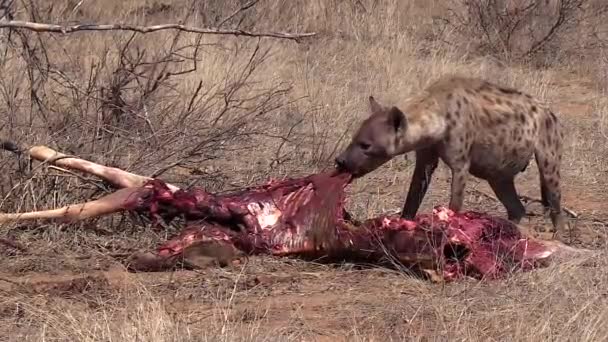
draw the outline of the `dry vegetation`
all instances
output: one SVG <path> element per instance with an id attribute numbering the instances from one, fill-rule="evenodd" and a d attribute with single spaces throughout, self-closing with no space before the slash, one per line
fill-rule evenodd
<path id="1" fill-rule="evenodd" d="M 237 28 L 255 31 L 317 32 L 317 36 L 298 43 L 276 39 L 202 35 L 172 31 L 137 34 L 129 32 L 80 32 L 63 35 L 0 28 L 0 137 L 26 144 L 47 144 L 61 151 L 150 176 L 157 176 L 182 186 L 199 185 L 215 191 L 228 190 L 273 177 L 300 176 L 329 166 L 336 152 L 366 112 L 369 93 L 394 104 L 440 75 L 456 72 L 479 76 L 521 88 L 548 101 L 557 109 L 569 133 L 564 167 L 564 204 L 579 214 L 569 243 L 599 249 L 600 255 L 590 259 L 574 260 L 498 282 L 467 281 L 443 286 L 424 282 L 400 272 L 349 265 L 319 265 L 291 260 L 253 257 L 245 267 L 153 274 L 126 274 L 112 255 L 152 247 L 179 229 L 171 226 L 159 233 L 146 224 L 122 215 L 70 226 L 41 223 L 3 227 L 2 236 L 18 240 L 28 251 L 1 247 L 0 315 L 2 340 L 80 341 L 319 340 L 449 339 L 468 340 L 604 340 L 608 335 L 608 278 L 604 253 L 608 215 L 608 147 L 607 58 L 603 1 L 573 0 L 538 2 L 512 0 L 454 1 L 394 0 L 262 0 L 245 10 L 235 11 L 247 2 L 234 0 L 159 0 L 53 1 L 3 1 L 0 10 L 16 19 L 53 23 L 104 23 L 125 22 L 141 25 L 180 22 L 195 26 Z M 0 168 L 0 211 L 9 212 L 55 207 L 92 198 L 108 190 L 104 184 L 18 160 L 3 152 Z M 354 184 L 348 206 L 360 218 L 400 209 L 413 164 L 400 158 Z M 506 215 L 485 184 L 473 180 L 468 189 L 466 207 Z M 422 210 L 447 201 L 448 171 L 441 165 Z M 517 181 L 521 194 L 538 198 L 537 172 L 535 164 Z M 523 224 L 532 234 L 534 226 L 550 224 L 539 216 Z M 48 280 L 73 279 L 58 286 L 46 285 Z"/>

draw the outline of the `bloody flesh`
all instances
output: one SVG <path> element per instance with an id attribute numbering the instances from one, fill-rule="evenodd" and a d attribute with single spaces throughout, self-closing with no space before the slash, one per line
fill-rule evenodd
<path id="1" fill-rule="evenodd" d="M 467 275 L 479 278 L 497 278 L 515 269 L 531 269 L 552 254 L 552 250 L 539 242 L 523 237 L 516 225 L 507 220 L 476 212 L 454 213 L 445 208 L 436 207 L 431 214 L 422 214 L 412 221 L 395 216 L 383 216 L 355 223 L 344 208 L 345 188 L 351 181 L 350 175 L 334 172 L 326 172 L 302 178 L 276 181 L 225 195 L 214 195 L 199 189 L 171 191 L 161 180 L 152 180 L 143 187 L 150 191 L 144 200 L 133 201 L 129 208 L 168 218 L 183 215 L 187 222 L 186 228 L 176 237 L 160 245 L 154 258 L 148 258 L 144 268 L 149 268 L 151 261 L 158 266 L 183 254 L 190 248 L 204 244 L 219 247 L 213 250 L 235 253 L 286 256 L 336 257 L 361 259 L 373 262 L 391 259 L 410 269 L 437 274 L 445 280 L 454 280 Z"/>

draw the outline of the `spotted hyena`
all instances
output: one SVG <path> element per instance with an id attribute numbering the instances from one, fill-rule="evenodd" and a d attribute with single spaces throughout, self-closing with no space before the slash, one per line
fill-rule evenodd
<path id="1" fill-rule="evenodd" d="M 371 115 L 363 122 L 347 148 L 336 159 L 337 166 L 350 172 L 356 177 L 362 177 L 394 157 L 415 150 L 416 165 L 401 216 L 410 219 L 415 216 L 429 186 L 432 175 L 441 159 L 451 170 L 451 192 L 449 208 L 455 211 L 462 211 L 464 191 L 469 174 L 487 181 L 507 211 L 510 220 L 518 224 L 525 214 L 525 209 L 517 194 L 514 183 L 515 176 L 525 170 L 534 155 L 540 174 L 540 189 L 543 206 L 549 210 L 554 229 L 559 232 L 565 226 L 561 209 L 560 170 L 563 134 L 560 122 L 551 110 L 531 96 L 519 90 L 494 84 L 482 79 L 450 75 L 438 79 L 420 93 L 409 100 L 403 107 L 383 106 L 370 96 Z"/>

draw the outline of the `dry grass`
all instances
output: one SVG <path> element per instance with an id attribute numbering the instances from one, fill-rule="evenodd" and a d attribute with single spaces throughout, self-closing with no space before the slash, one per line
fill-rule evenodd
<path id="1" fill-rule="evenodd" d="M 504 63 L 479 53 L 472 42 L 455 31 L 443 30 L 435 18 L 447 16 L 447 8 L 432 1 L 264 0 L 223 25 L 251 30 L 315 31 L 318 37 L 298 43 L 265 39 L 210 37 L 162 32 L 132 37 L 127 33 L 80 33 L 64 36 L 2 31 L 0 66 L 0 137 L 28 144 L 47 144 L 62 151 L 184 185 L 198 184 L 217 192 L 275 177 L 302 175 L 327 167 L 354 127 L 365 117 L 369 93 L 384 101 L 398 104 L 409 94 L 446 72 L 474 75 L 521 88 L 550 102 L 559 112 L 568 132 L 564 170 L 565 205 L 581 214 L 572 243 L 598 248 L 598 256 L 564 263 L 492 283 L 471 281 L 443 286 L 430 284 L 390 270 L 356 268 L 351 265 L 332 266 L 256 257 L 243 268 L 155 274 L 125 274 L 108 254 L 152 247 L 175 232 L 176 226 L 158 234 L 146 225 L 118 216 L 72 226 L 37 224 L 3 227 L 3 233 L 28 246 L 29 253 L 3 251 L 0 297 L 1 335 L 10 340 L 77 341 L 322 340 L 338 339 L 361 340 L 604 340 L 608 334 L 608 318 L 605 243 L 608 158 L 608 102 L 605 97 L 607 61 L 601 37 L 591 36 L 589 27 L 605 32 L 606 25 L 589 17 L 577 31 L 566 33 L 553 44 L 585 43 L 585 52 L 557 54 L 550 67 L 540 68 L 520 63 Z M 129 22 L 137 25 L 183 21 L 193 25 L 216 25 L 238 8 L 238 1 L 125 1 L 37 1 L 14 4 L 16 18 L 55 22 Z M 45 168 L 28 169 L 5 153 L 0 168 L 0 210 L 5 212 L 55 207 L 100 195 L 102 186 Z M 359 217 L 400 209 L 413 165 L 400 157 L 352 186 L 349 207 Z M 24 276 L 43 281 L 82 276 L 96 271 L 108 271 L 106 276 L 94 278 L 89 285 L 55 289 L 34 283 L 18 285 Z M 465 203 L 470 208 L 504 214 L 503 208 L 480 193 L 491 193 L 486 185 L 473 179 Z M 421 210 L 447 201 L 448 172 L 441 166 Z M 535 164 L 517 182 L 521 194 L 539 197 Z M 169 73 L 192 68 L 192 56 L 199 58 L 195 71 L 169 77 L 154 88 L 154 81 L 162 72 L 143 62 L 164 62 Z M 542 217 L 525 224 L 531 228 L 550 222 Z M 572 51 L 572 45 L 564 45 L 557 50 Z M 134 72 L 140 75 L 126 82 Z"/>

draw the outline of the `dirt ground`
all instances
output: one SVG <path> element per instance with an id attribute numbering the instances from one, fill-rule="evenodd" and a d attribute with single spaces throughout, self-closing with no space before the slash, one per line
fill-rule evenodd
<path id="1" fill-rule="evenodd" d="M 233 43 L 240 38 L 209 38 L 200 68 L 148 96 L 135 81 L 124 88 L 122 113 L 133 113 L 131 121 L 112 121 L 116 111 L 105 110 L 95 91 L 83 95 L 87 87 L 106 90 L 120 78 L 117 54 L 129 35 L 74 35 L 68 38 L 28 35 L 32 49 L 23 44 L 10 45 L 0 66 L 0 109 L 0 136 L 28 145 L 47 144 L 61 151 L 147 175 L 182 158 L 182 169 L 158 176 L 166 181 L 205 186 L 213 192 L 261 182 L 271 177 L 303 176 L 328 166 L 338 146 L 345 146 L 338 136 L 362 119 L 369 93 L 385 101 L 396 101 L 446 72 L 465 73 L 516 86 L 545 99 L 555 108 L 567 130 L 563 174 L 563 205 L 570 211 L 570 230 L 562 238 L 567 245 L 594 250 L 593 254 L 552 263 L 548 267 L 494 281 L 464 280 L 448 284 L 436 284 L 408 275 L 406 271 L 351 264 L 329 265 L 286 258 L 252 257 L 242 266 L 149 273 L 129 273 L 123 268 L 123 255 L 150 248 L 176 234 L 178 226 L 159 231 L 125 214 L 69 225 L 42 222 L 2 226 L 2 237 L 18 242 L 24 250 L 0 244 L 0 341 L 67 341 L 366 341 L 399 340 L 425 341 L 560 340 L 597 341 L 608 339 L 608 259 L 606 255 L 608 224 L 608 148 L 605 85 L 606 55 L 582 62 L 573 59 L 542 69 L 525 66 L 505 66 L 488 57 L 473 58 L 460 42 L 446 52 L 427 40 L 435 33 L 429 19 L 446 8 L 435 8 L 424 1 L 357 1 L 369 11 L 364 13 L 335 1 L 300 1 L 291 10 L 283 1 L 262 1 L 244 24 L 249 30 L 314 30 L 320 36 L 301 43 L 264 41 L 275 49 L 247 80 L 239 67 L 250 68 L 255 43 Z M 12 212 L 56 207 L 100 196 L 105 185 L 44 166 L 24 172 L 12 154 L 0 153 L 0 212 Z M 54 20 L 111 21 L 119 12 L 125 21 L 149 24 L 182 17 L 188 10 L 199 15 L 189 19 L 198 26 L 234 12 L 232 7 L 215 12 L 216 1 L 205 1 L 194 11 L 185 2 L 134 1 L 76 4 L 69 0 L 48 9 L 44 2 L 32 2 Z M 349 192 L 348 209 L 360 218 L 399 211 L 413 170 L 413 159 L 398 158 L 353 184 Z M 505 211 L 485 183 L 471 177 L 465 201 L 466 208 L 505 216 Z M 449 172 L 444 165 L 439 166 L 420 212 L 448 202 Z M 533 202 L 520 228 L 532 236 L 551 238 L 538 230 L 551 224 Z M 539 198 L 539 180 L 534 162 L 515 182 L 520 195 Z M 225 122 L 212 126 L 204 115 L 220 113 L 230 91 L 225 84 L 239 85 Z M 173 36 L 158 34 L 157 39 L 143 38 L 133 50 L 166 51 Z M 29 67 L 44 63 L 40 52 L 48 50 L 48 73 Z M 290 84 L 290 91 L 268 91 L 284 81 Z M 240 129 L 240 116 L 246 119 L 250 136 Z M 26 8 L 17 13 L 25 19 L 35 14 Z M 201 154 L 190 153 L 188 148 L 199 143 Z M 28 89 L 35 89 L 42 95 L 37 98 Z M 138 106 L 138 99 L 145 99 L 146 106 Z"/>

